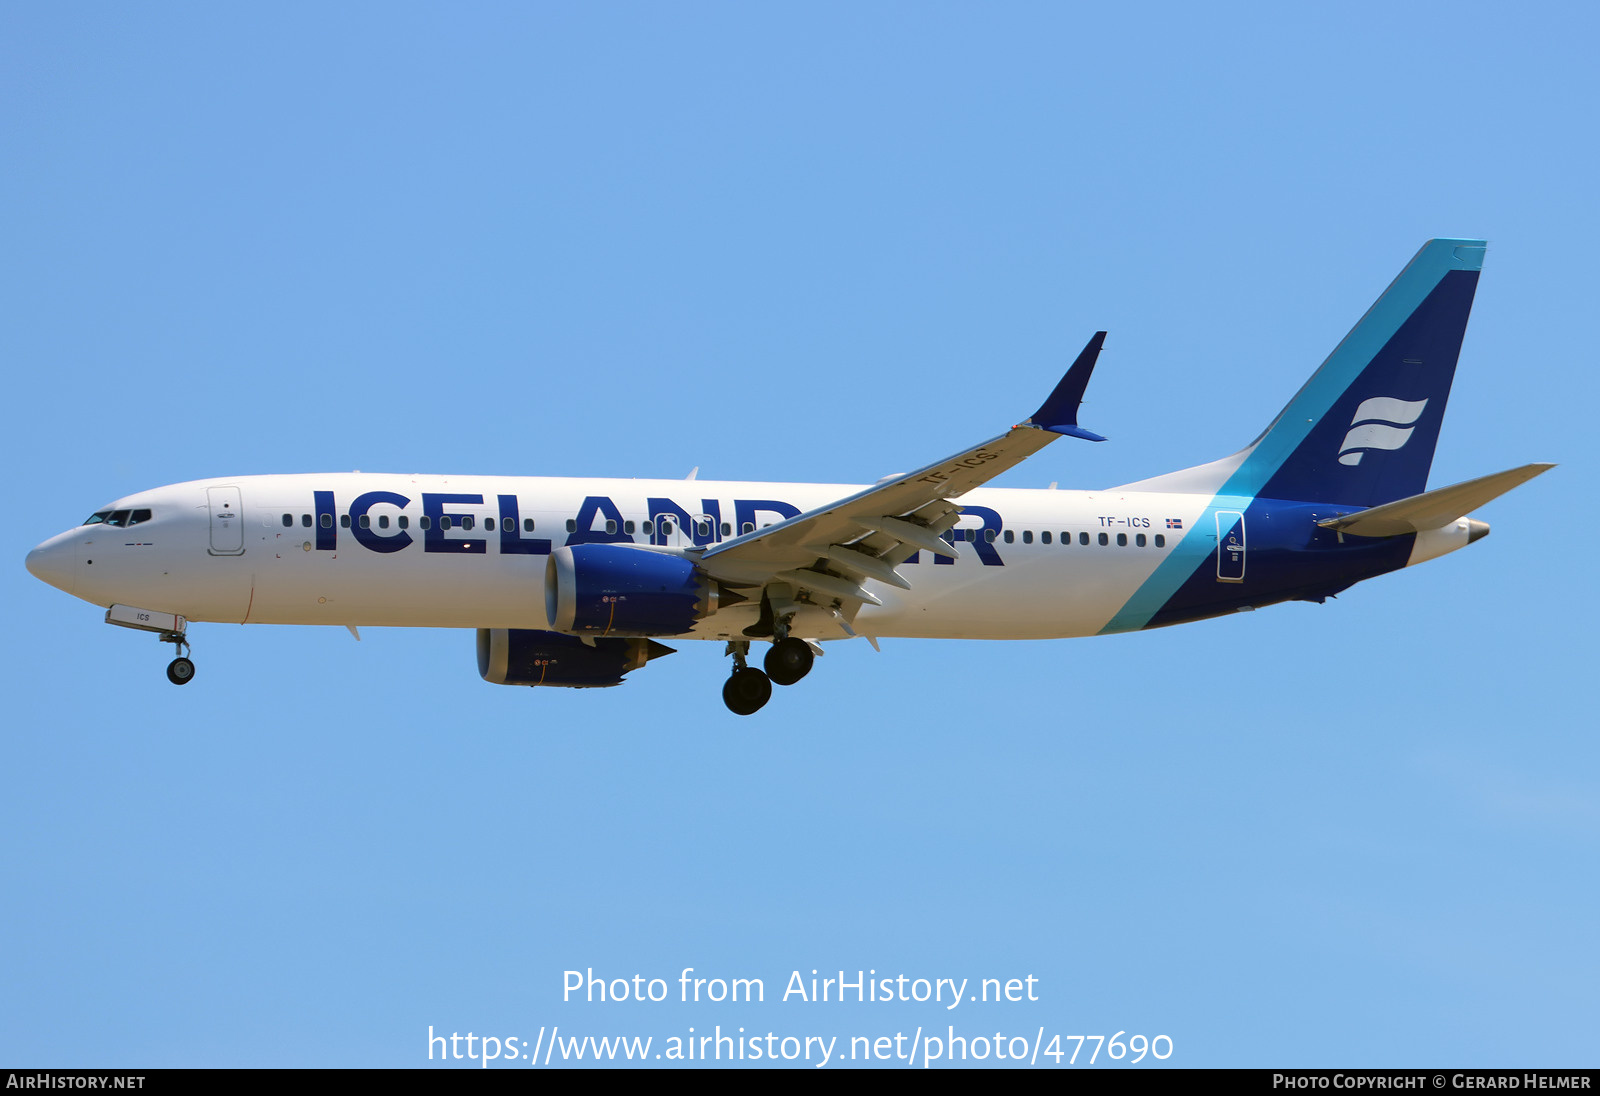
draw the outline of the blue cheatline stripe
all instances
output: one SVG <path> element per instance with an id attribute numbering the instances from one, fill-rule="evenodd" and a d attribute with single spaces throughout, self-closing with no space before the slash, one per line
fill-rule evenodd
<path id="1" fill-rule="evenodd" d="M 1108 634 L 1142 629 L 1198 567 L 1206 564 L 1212 557 L 1216 543 L 1216 513 L 1220 510 L 1245 512 L 1253 500 L 1252 496 L 1238 496 L 1219 493 L 1214 496 L 1160 565 L 1098 634 Z"/>
<path id="2" fill-rule="evenodd" d="M 1273 422 L 1164 561 L 1102 629 L 1100 635 L 1143 628 L 1214 550 L 1216 510 L 1245 510 L 1260 490 L 1376 355 L 1451 270 L 1481 270 L 1485 247 L 1482 240 L 1437 239 L 1427 242 Z"/>

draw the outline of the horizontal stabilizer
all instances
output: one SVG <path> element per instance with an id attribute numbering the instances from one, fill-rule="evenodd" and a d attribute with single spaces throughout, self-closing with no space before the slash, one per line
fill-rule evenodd
<path id="1" fill-rule="evenodd" d="M 1339 517 L 1317 522 L 1320 526 L 1359 536 L 1384 537 L 1421 532 L 1442 527 L 1464 516 L 1473 510 L 1555 466 L 1550 463 L 1533 463 L 1521 467 L 1434 490 Z"/>

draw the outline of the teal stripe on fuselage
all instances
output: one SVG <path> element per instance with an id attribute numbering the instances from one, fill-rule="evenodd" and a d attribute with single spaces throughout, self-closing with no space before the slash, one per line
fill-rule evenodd
<path id="1" fill-rule="evenodd" d="M 1242 464 L 1220 487 L 1199 518 L 1156 570 L 1101 630 L 1100 635 L 1142 629 L 1215 549 L 1215 513 L 1219 510 L 1246 510 L 1257 494 L 1321 419 L 1450 271 L 1481 270 L 1485 241 L 1437 238 L 1428 242 L 1352 329 L 1252 447 Z"/>

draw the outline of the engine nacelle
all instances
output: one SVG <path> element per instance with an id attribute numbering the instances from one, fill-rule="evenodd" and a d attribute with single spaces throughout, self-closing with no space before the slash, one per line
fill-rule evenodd
<path id="1" fill-rule="evenodd" d="M 576 636 L 538 630 L 504 629 L 478 629 L 477 634 L 477 653 L 480 676 L 494 684 L 582 688 L 620 685 L 623 675 L 644 665 L 650 659 L 673 653 L 674 649 L 644 638 L 600 638 L 592 640 L 592 646 Z"/>
<path id="2" fill-rule="evenodd" d="M 553 630 L 568 634 L 614 636 L 666 636 L 684 634 L 718 608 L 720 592 L 717 582 L 700 573 L 694 562 L 679 555 L 618 544 L 590 544 L 558 548 L 550 554 L 546 572 L 546 608 Z"/>

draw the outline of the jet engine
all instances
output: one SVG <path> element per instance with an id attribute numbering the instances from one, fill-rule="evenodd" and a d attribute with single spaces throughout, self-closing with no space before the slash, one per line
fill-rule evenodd
<path id="1" fill-rule="evenodd" d="M 614 686 L 621 683 L 623 675 L 644 665 L 648 660 L 675 652 L 673 648 L 642 638 L 597 638 L 588 643 L 578 637 L 540 630 L 502 629 L 478 629 L 477 634 L 477 655 L 480 675 L 488 682 L 505 685 L 552 686 L 577 688 Z"/>
<path id="2" fill-rule="evenodd" d="M 663 636 L 684 634 L 723 604 L 746 599 L 721 588 L 717 582 L 701 573 L 693 561 L 679 555 L 618 544 L 590 544 L 558 548 L 550 554 L 546 572 L 546 609 L 553 629 L 566 634 L 616 636 Z"/>

